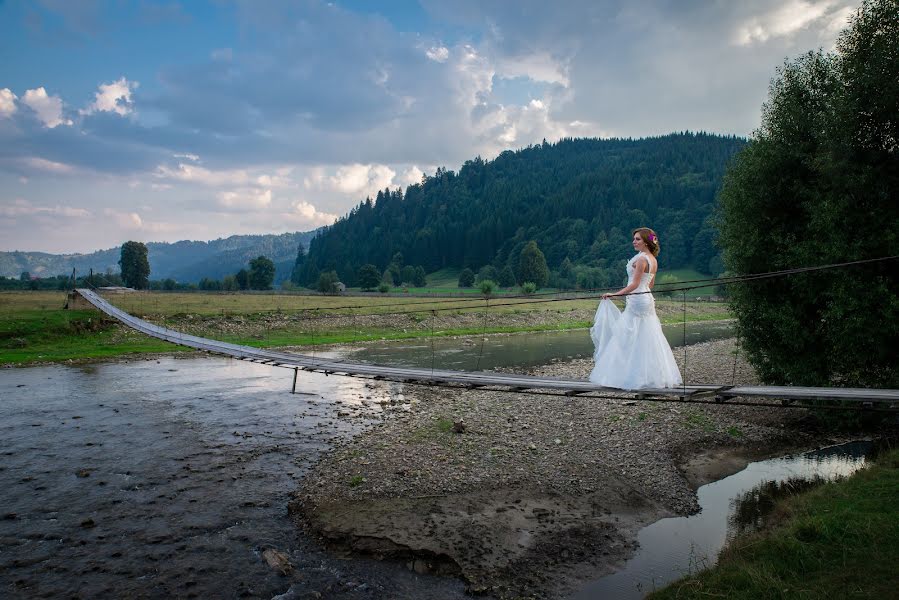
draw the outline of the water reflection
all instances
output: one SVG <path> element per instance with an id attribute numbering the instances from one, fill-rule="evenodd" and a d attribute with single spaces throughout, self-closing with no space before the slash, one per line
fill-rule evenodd
<path id="1" fill-rule="evenodd" d="M 728 540 L 737 534 L 757 528 L 763 524 L 776 498 L 824 482 L 848 476 L 864 465 L 874 445 L 868 441 L 858 441 L 795 455 L 751 463 L 741 472 L 701 487 L 697 492 L 701 511 L 693 516 L 663 519 L 644 528 L 638 534 L 639 549 L 637 555 L 627 562 L 621 570 L 588 585 L 573 597 L 578 599 L 611 598 L 639 598 L 679 578 L 715 564 L 718 554 Z"/>

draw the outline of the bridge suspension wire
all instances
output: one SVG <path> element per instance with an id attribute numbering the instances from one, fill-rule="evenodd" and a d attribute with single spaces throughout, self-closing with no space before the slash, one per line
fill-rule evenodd
<path id="1" fill-rule="evenodd" d="M 678 283 L 657 292 L 665 292 L 688 291 L 723 285 L 730 285 L 803 273 L 814 272 L 881 262 L 899 259 L 899 255 L 817 266 L 803 267 L 755 274 L 700 280 L 695 281 L 703 282 L 696 285 L 683 285 L 689 282 Z M 563 298 L 549 298 L 527 299 L 532 296 L 503 297 L 503 299 L 524 298 L 518 302 L 496 302 L 493 307 L 517 306 L 569 301 L 595 299 L 595 292 L 587 292 Z M 402 310 L 386 312 L 360 312 L 358 316 L 396 316 L 413 314 L 432 311 L 461 310 L 475 306 L 460 307 L 459 306 L 422 309 Z M 461 301 L 468 302 L 480 302 L 480 298 L 460 300 L 456 299 L 443 302 L 436 301 L 429 304 L 457 303 Z M 634 292 L 618 295 L 621 297 L 654 293 L 651 291 L 644 292 Z M 343 315 L 320 315 L 318 319 L 334 319 L 339 318 Z M 601 288 L 596 291 L 609 291 L 617 288 Z M 328 310 L 344 309 L 340 307 L 332 307 Z M 366 305 L 359 305 L 361 309 Z"/>

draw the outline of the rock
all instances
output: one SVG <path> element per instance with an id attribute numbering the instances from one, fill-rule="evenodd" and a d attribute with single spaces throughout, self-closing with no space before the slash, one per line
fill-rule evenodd
<path id="1" fill-rule="evenodd" d="M 88 469 L 83 468 L 81 469 L 80 469 L 75 473 L 77 477 L 81 478 L 85 478 L 90 476 L 91 471 Z"/>
<path id="2" fill-rule="evenodd" d="M 293 572 L 293 568 L 286 554 L 272 548 L 269 548 L 262 553 L 263 558 L 269 566 L 283 576 L 287 576 Z"/>
<path id="3" fill-rule="evenodd" d="M 458 421 L 454 422 L 452 429 L 453 432 L 459 434 L 464 433 L 468 426 L 463 422 L 465 421 L 461 419 Z"/>

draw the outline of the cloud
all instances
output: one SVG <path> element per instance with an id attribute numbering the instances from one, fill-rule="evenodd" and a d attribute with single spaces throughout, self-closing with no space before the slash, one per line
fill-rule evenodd
<path id="1" fill-rule="evenodd" d="M 436 62 L 441 63 L 445 62 L 449 57 L 450 53 L 448 48 L 441 46 L 437 47 L 432 47 L 426 50 L 426 54 L 427 58 L 431 60 Z"/>
<path id="2" fill-rule="evenodd" d="M 826 14 L 833 5 L 833 0 L 826 0 L 822 2 L 807 2 L 803 0 L 793 0 L 766 13 L 750 19 L 739 26 L 734 35 L 734 42 L 739 45 L 750 45 L 757 42 L 763 43 L 771 38 L 788 36 L 806 27 Z"/>
<path id="3" fill-rule="evenodd" d="M 2 88 L 0 91 L 0 117 L 10 117 L 17 109 L 15 102 L 17 96 L 8 88 Z"/>
<path id="4" fill-rule="evenodd" d="M 20 163 L 31 171 L 40 171 L 48 173 L 63 174 L 72 174 L 77 170 L 70 165 L 49 160 L 39 157 L 26 157 L 20 160 Z"/>
<path id="5" fill-rule="evenodd" d="M 243 189 L 241 190 L 220 192 L 217 196 L 218 202 L 221 207 L 231 210 L 240 211 L 248 211 L 264 209 L 270 206 L 272 202 L 272 195 L 271 190 L 263 190 Z"/>
<path id="6" fill-rule="evenodd" d="M 361 196 L 373 196 L 379 191 L 391 186 L 396 173 L 389 166 L 378 164 L 353 164 L 339 167 L 335 175 L 329 178 L 327 182 L 331 189 L 347 194 L 355 194 Z"/>
<path id="7" fill-rule="evenodd" d="M 111 112 L 123 116 L 133 112 L 133 105 L 131 99 L 132 92 L 139 86 L 139 82 L 131 82 L 122 77 L 113 83 L 99 85 L 99 91 L 95 93 L 95 100 L 87 107 L 78 112 L 84 115 L 91 114 L 97 112 Z"/>
<path id="8" fill-rule="evenodd" d="M 55 216 L 73 218 L 80 218 L 87 217 L 91 215 L 90 211 L 80 208 L 59 205 L 53 206 L 36 206 L 26 200 L 19 198 L 14 201 L 11 205 L 4 206 L 0 205 L 0 217 L 16 217 L 42 215 L 49 216 Z"/>
<path id="9" fill-rule="evenodd" d="M 73 125 L 72 121 L 63 118 L 62 114 L 63 110 L 63 103 L 60 97 L 56 96 L 49 96 L 43 86 L 35 89 L 27 90 L 22 99 L 23 103 L 34 111 L 41 122 L 47 127 L 52 129 L 60 125 Z"/>
<path id="10" fill-rule="evenodd" d="M 315 206 L 308 202 L 303 200 L 298 200 L 293 203 L 291 212 L 289 216 L 294 222 L 310 228 L 316 228 L 325 225 L 333 224 L 337 220 L 337 216 L 333 214 L 318 211 Z"/>

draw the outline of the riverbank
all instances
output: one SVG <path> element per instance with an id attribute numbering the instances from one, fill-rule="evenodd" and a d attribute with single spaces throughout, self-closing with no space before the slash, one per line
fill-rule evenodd
<path id="1" fill-rule="evenodd" d="M 451 305 L 454 310 L 430 312 L 432 308 L 447 308 L 436 300 L 422 305 L 421 299 L 400 299 L 389 305 L 379 298 L 366 299 L 372 306 L 345 314 L 325 313 L 326 308 L 333 311 L 340 299 L 345 305 L 364 300 L 358 298 L 296 297 L 306 303 L 303 308 L 282 308 L 285 296 L 200 294 L 190 295 L 191 304 L 180 307 L 177 297 L 140 294 L 113 298 L 113 303 L 151 322 L 186 333 L 254 347 L 307 347 L 385 339 L 407 339 L 569 329 L 589 327 L 595 310 L 595 301 L 583 300 L 530 304 L 521 299 L 485 310 L 484 300 Z M 152 355 L 192 351 L 144 335 L 120 325 L 96 311 L 62 311 L 62 295 L 45 292 L 0 293 L 0 366 L 19 366 L 128 357 L 139 359 Z M 726 305 L 703 302 L 691 302 L 686 304 L 686 321 L 691 322 L 726 319 L 730 317 Z M 684 317 L 684 306 L 674 301 L 658 300 L 658 312 L 663 322 L 680 322 Z M 405 312 L 401 314 L 357 314 L 366 311 Z M 192 312 L 177 312 L 181 307 Z"/>
<path id="2" fill-rule="evenodd" d="M 770 596 L 774 589 L 778 597 L 827 598 L 882 598 L 895 597 L 898 580 L 895 567 L 899 562 L 899 505 L 895 502 L 899 494 L 899 450 L 893 449 L 878 457 L 874 464 L 844 480 L 824 484 L 809 491 L 779 501 L 775 507 L 768 528 L 754 534 L 737 538 L 722 552 L 717 566 L 681 580 L 651 595 L 652 600 L 722 597 L 752 599 Z"/>
<path id="3" fill-rule="evenodd" d="M 343 550 L 403 559 L 418 572 L 455 573 L 466 580 L 470 590 L 505 597 L 563 597 L 584 582 L 609 572 L 632 553 L 637 529 L 662 517 L 688 514 L 698 509 L 694 490 L 701 484 L 743 467 L 748 461 L 782 449 L 813 445 L 811 435 L 801 433 L 802 409 L 776 410 L 737 406 L 552 397 L 484 391 L 453 391 L 405 386 L 408 410 L 392 412 L 383 422 L 330 453 L 308 474 L 290 507 L 300 524 Z M 729 382 L 734 372 L 733 339 L 688 346 L 689 380 L 696 383 Z M 562 377 L 586 377 L 592 365 L 587 359 L 536 368 L 535 374 Z M 756 382 L 750 367 L 737 355 L 736 381 Z"/>

